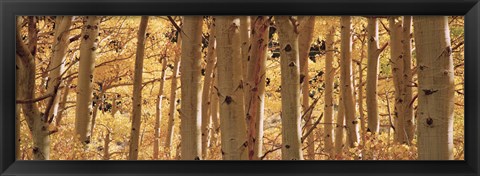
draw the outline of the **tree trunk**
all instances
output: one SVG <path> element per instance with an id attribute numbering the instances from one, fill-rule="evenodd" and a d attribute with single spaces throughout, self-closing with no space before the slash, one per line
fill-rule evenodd
<path id="1" fill-rule="evenodd" d="M 182 43 L 181 35 L 182 36 L 181 32 L 178 33 L 177 44 L 177 51 L 175 55 L 175 63 L 173 64 L 172 75 L 172 80 L 170 86 L 170 94 L 168 114 L 168 119 L 167 134 L 165 140 L 165 148 L 166 158 L 170 158 L 172 149 L 173 133 L 175 130 L 175 115 L 177 111 L 177 83 L 178 71 L 180 67 L 180 58 Z"/>
<path id="2" fill-rule="evenodd" d="M 182 36 L 181 32 L 179 32 L 179 33 L 177 41 L 178 50 L 177 48 L 174 64 L 172 77 L 171 82 L 171 88 L 170 93 L 171 91 L 169 102 L 169 116 L 167 130 L 166 136 L 165 147 L 166 158 L 170 158 L 172 149 L 172 144 L 174 132 L 175 121 L 175 115 L 177 111 L 176 106 L 177 108 L 177 102 L 176 98 L 177 90 L 177 81 L 178 73 L 180 65 L 180 58 L 182 42 L 181 36 Z"/>
<path id="3" fill-rule="evenodd" d="M 216 27 L 218 48 L 217 49 L 217 53 L 219 96 L 221 129 L 222 147 L 222 155 L 224 160 L 236 160 L 247 159 L 247 148 L 245 112 L 243 83 L 242 78 L 242 68 L 238 65 L 242 65 L 241 54 L 241 43 L 239 29 L 240 17 L 230 16 L 221 16 L 216 17 L 217 23 Z"/>
<path id="4" fill-rule="evenodd" d="M 160 134 L 161 128 L 160 130 L 161 125 L 160 125 L 162 117 L 162 103 L 164 95 L 164 87 L 166 74 L 167 62 L 167 58 L 163 57 L 161 61 L 162 61 L 162 72 L 160 78 L 160 85 L 159 92 L 156 104 L 156 114 L 155 118 L 154 135 L 153 159 L 158 159 L 159 155 L 160 138 Z"/>
<path id="5" fill-rule="evenodd" d="M 268 37 L 270 22 L 266 16 L 259 16 L 255 18 L 252 31 L 251 42 L 252 43 L 250 53 L 248 59 L 246 86 L 247 94 L 245 99 L 246 101 L 246 117 L 248 125 L 248 154 L 249 160 L 258 160 L 263 154 L 262 150 L 263 142 L 263 129 L 265 94 L 265 76 L 266 72 L 265 69 L 267 57 L 268 41 Z"/>
<path id="6" fill-rule="evenodd" d="M 404 59 L 403 55 L 402 36 L 403 27 L 401 22 L 395 22 L 396 17 L 390 17 L 389 20 L 391 52 L 391 59 L 392 74 L 395 91 L 394 117 L 394 121 L 395 133 L 394 138 L 396 142 L 401 143 L 407 143 L 407 138 L 405 128 L 405 104 L 409 104 L 405 100 L 405 94 L 406 86 L 404 77 L 405 73 Z"/>
<path id="7" fill-rule="evenodd" d="M 315 22 L 315 16 L 304 16 L 299 19 L 300 23 L 299 27 L 299 52 L 300 74 L 300 80 L 302 95 L 302 100 L 301 104 L 303 113 L 307 113 L 307 110 L 310 106 L 309 101 L 309 85 L 308 81 L 309 79 L 308 64 L 310 47 L 312 42 L 314 28 Z M 308 135 L 307 140 L 307 159 L 314 160 L 315 158 L 315 154 L 314 135 Z M 309 111 L 309 114 L 304 116 L 305 124 L 306 122 L 305 128 L 308 129 L 312 128 L 312 122 L 311 113 L 314 111 Z"/>
<path id="8" fill-rule="evenodd" d="M 143 70 L 143 64 L 145 48 L 146 29 L 147 29 L 149 17 L 147 16 L 142 16 L 141 21 L 139 27 L 137 38 L 137 43 L 134 73 L 133 95 L 133 99 L 132 103 L 133 107 L 132 114 L 132 125 L 130 137 L 129 160 L 138 160 L 139 141 L 139 137 L 141 125 L 142 110 L 142 84 L 143 76 L 142 78 Z"/>
<path id="9" fill-rule="evenodd" d="M 56 20 L 54 39 L 52 50 L 53 56 L 50 63 L 48 67 L 49 74 L 47 82 L 47 92 L 53 94 L 54 94 L 55 90 L 55 86 L 60 83 L 62 79 L 61 74 L 65 71 L 64 66 L 65 64 L 64 57 L 68 48 L 69 43 L 69 32 L 72 20 L 72 16 L 58 16 Z M 57 117 L 59 108 L 59 101 L 60 97 L 56 94 L 52 97 L 54 102 L 48 114 L 49 119 L 54 119 Z M 47 99 L 47 103 L 48 102 L 51 98 Z"/>
<path id="10" fill-rule="evenodd" d="M 95 41 L 97 39 L 99 28 L 99 23 L 100 19 L 95 16 L 84 17 L 88 20 L 84 25 L 82 35 L 82 40 L 80 46 L 80 54 L 79 69 L 77 89 L 76 117 L 75 120 L 75 133 L 79 136 L 79 140 L 83 143 L 88 144 L 90 141 L 88 131 L 91 119 L 92 111 L 92 89 L 94 77 L 93 76 L 93 71 L 94 69 L 97 45 Z"/>
<path id="11" fill-rule="evenodd" d="M 404 16 L 403 23 L 402 39 L 403 55 L 404 65 L 405 93 L 404 104 L 405 116 L 404 120 L 406 135 L 407 139 L 406 140 L 409 145 L 412 143 L 414 136 L 415 131 L 415 127 L 412 104 L 409 102 L 412 102 L 412 84 L 413 86 L 412 73 L 412 43 L 411 36 L 412 16 Z"/>
<path id="12" fill-rule="evenodd" d="M 366 95 L 367 114 L 368 122 L 367 132 L 371 132 L 375 134 L 379 133 L 379 128 L 380 120 L 378 116 L 378 101 L 377 88 L 378 84 L 379 64 L 379 56 L 382 50 L 379 49 L 378 26 L 378 22 L 377 18 L 373 17 L 369 17 L 368 20 L 367 32 L 368 38 L 368 51 L 367 72 Z"/>
<path id="13" fill-rule="evenodd" d="M 185 35 L 182 39 L 182 47 L 181 60 L 182 66 L 180 69 L 182 75 L 180 78 L 182 87 L 181 90 L 181 107 L 180 114 L 181 124 L 180 128 L 181 140 L 181 160 L 200 160 L 202 156 L 201 151 L 201 95 L 202 89 L 201 84 L 201 52 L 202 30 L 202 16 L 185 16 L 184 18 L 183 31 Z"/>
<path id="14" fill-rule="evenodd" d="M 419 160 L 453 160 L 453 126 L 454 104 L 454 79 L 453 60 L 451 56 L 451 52 L 450 33 L 446 16 L 438 16 L 432 17 L 413 17 L 414 24 L 418 71 L 418 110 L 417 114 L 418 134 L 418 148 Z"/>
<path id="15" fill-rule="evenodd" d="M 343 150 L 345 142 L 345 120 L 344 105 L 342 95 L 342 89 L 340 89 L 340 92 L 338 106 L 338 112 L 336 120 L 335 137 L 335 152 L 336 156 L 342 156 L 343 154 L 342 150 Z"/>
<path id="16" fill-rule="evenodd" d="M 325 86 L 324 113 L 325 133 L 324 131 L 325 139 L 325 150 L 331 158 L 333 155 L 333 127 L 332 129 L 334 115 L 333 110 L 334 106 L 333 93 L 333 87 L 335 71 L 333 67 L 334 38 L 335 28 L 331 27 L 327 33 L 326 42 L 326 48 L 325 71 Z"/>
<path id="17" fill-rule="evenodd" d="M 348 143 L 351 148 L 355 147 L 358 143 L 359 139 L 358 138 L 358 121 L 355 115 L 356 110 L 355 105 L 353 94 L 352 65 L 351 50 L 352 52 L 351 31 L 351 16 L 341 16 L 341 60 L 340 64 L 341 72 L 341 89 L 344 90 L 340 92 L 343 99 L 343 103 L 344 107 L 345 118 L 345 122 L 347 129 Z"/>
<path id="18" fill-rule="evenodd" d="M 35 68 L 36 70 L 35 58 L 30 49 L 24 44 L 20 35 L 20 22 L 17 18 L 16 46 L 16 60 L 17 72 L 16 79 L 18 78 L 18 88 L 18 99 L 25 100 L 30 100 L 35 98 Z M 34 160 L 48 160 L 50 153 L 50 141 L 48 127 L 48 121 L 47 116 L 41 114 L 36 103 L 32 102 L 33 103 L 26 103 L 21 105 L 22 110 L 32 135 L 33 141 L 32 152 Z M 31 47 L 36 42 L 31 42 Z M 36 28 L 36 24 L 33 24 L 33 28 Z"/>
<path id="19" fill-rule="evenodd" d="M 250 16 L 239 16 L 240 20 L 240 34 L 241 46 L 241 50 L 242 72 L 242 77 L 244 81 L 248 79 L 247 78 L 248 73 L 246 72 L 248 69 L 248 58 L 251 46 L 250 39 L 251 21 L 251 20 Z M 244 94 L 246 95 L 247 94 L 246 90 L 244 90 Z"/>
<path id="20" fill-rule="evenodd" d="M 303 160 L 303 156 L 301 148 L 301 133 L 300 122 L 301 118 L 300 105 L 300 72 L 299 67 L 298 28 L 296 19 L 291 16 L 277 16 L 275 17 L 278 28 L 278 32 L 279 38 L 281 59 L 280 63 L 281 67 L 281 89 L 282 111 L 281 117 L 282 123 L 282 160 Z"/>
<path id="21" fill-rule="evenodd" d="M 61 128 L 61 120 L 62 120 L 64 115 L 63 114 L 65 111 L 69 93 L 70 93 L 70 86 L 73 80 L 72 76 L 71 78 L 68 78 L 64 83 L 64 87 L 63 92 L 61 97 L 61 101 L 59 103 L 59 111 L 56 118 L 55 119 L 55 127 L 58 131 L 59 128 Z"/>
<path id="22" fill-rule="evenodd" d="M 210 111 L 211 111 L 210 105 L 211 105 L 210 97 L 211 93 L 210 91 L 212 80 L 213 73 L 216 62 L 216 58 L 215 49 L 216 45 L 215 32 L 215 24 L 213 19 L 211 26 L 210 24 L 209 39 L 208 52 L 206 58 L 207 63 L 206 65 L 204 81 L 203 87 L 202 98 L 202 124 L 201 128 L 202 142 L 202 158 L 206 159 L 208 152 L 208 146 L 210 138 L 211 122 L 211 115 Z"/>

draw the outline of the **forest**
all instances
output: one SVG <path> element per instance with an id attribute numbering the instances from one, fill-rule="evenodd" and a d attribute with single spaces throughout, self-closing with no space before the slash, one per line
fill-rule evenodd
<path id="1" fill-rule="evenodd" d="M 464 16 L 18 16 L 16 31 L 16 159 L 21 160 L 464 160 Z"/>

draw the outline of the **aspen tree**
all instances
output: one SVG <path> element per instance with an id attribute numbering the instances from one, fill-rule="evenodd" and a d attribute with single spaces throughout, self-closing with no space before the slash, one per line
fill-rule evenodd
<path id="1" fill-rule="evenodd" d="M 162 103 L 164 95 L 164 90 L 165 78 L 167 66 L 167 59 L 165 55 L 161 60 L 162 64 L 160 80 L 160 85 L 159 92 L 156 103 L 156 112 L 154 130 L 154 136 L 153 157 L 154 159 L 158 159 L 159 152 L 160 138 L 160 125 L 162 117 Z"/>
<path id="2" fill-rule="evenodd" d="M 55 29 L 54 40 L 52 48 L 53 57 L 52 58 L 48 68 L 49 72 L 47 83 L 47 92 L 53 94 L 55 93 L 55 86 L 60 83 L 62 78 L 61 75 L 64 71 L 64 57 L 67 51 L 69 43 L 69 31 L 71 24 L 72 20 L 72 16 L 57 16 L 56 19 L 56 24 Z M 57 95 L 51 98 L 54 98 L 52 107 L 48 113 L 48 117 L 54 120 L 57 116 L 59 108 L 59 100 L 60 96 Z"/>
<path id="3" fill-rule="evenodd" d="M 402 43 L 403 50 L 404 70 L 404 76 L 403 74 L 404 80 L 405 91 L 404 106 L 404 116 L 405 114 L 404 121 L 405 126 L 406 140 L 407 144 L 411 144 L 413 140 L 415 131 L 415 126 L 413 113 L 412 92 L 412 86 L 413 81 L 412 79 L 413 75 L 412 70 L 412 40 L 411 36 L 412 16 L 404 16 L 403 19 Z"/>
<path id="4" fill-rule="evenodd" d="M 374 17 L 368 17 L 367 36 L 368 34 L 368 52 L 367 71 L 366 94 L 366 99 L 368 124 L 367 131 L 376 134 L 379 132 L 379 128 L 380 120 L 378 116 L 378 99 L 377 88 L 378 84 L 379 64 L 379 57 L 381 53 L 385 47 L 379 49 L 378 26 L 378 19 Z"/>
<path id="5" fill-rule="evenodd" d="M 142 107 L 142 84 L 143 76 L 142 78 L 143 70 L 143 64 L 145 48 L 145 43 L 146 33 L 149 17 L 147 16 L 142 16 L 141 21 L 139 27 L 137 39 L 137 46 L 135 62 L 133 88 L 133 98 L 132 105 L 133 103 L 132 118 L 132 122 L 130 138 L 129 156 L 129 160 L 138 160 L 139 140 L 139 136 L 141 127 Z"/>
<path id="6" fill-rule="evenodd" d="M 357 146 L 359 141 L 358 126 L 358 121 L 355 116 L 356 109 L 353 95 L 352 64 L 351 52 L 352 48 L 351 35 L 351 16 L 342 16 L 340 21 L 341 25 L 341 58 L 340 64 L 341 74 L 340 78 L 341 82 L 341 95 L 343 99 L 343 102 L 339 102 L 344 105 L 345 122 L 347 129 L 347 138 L 348 143 L 351 148 Z"/>
<path id="7" fill-rule="evenodd" d="M 165 151 L 168 159 L 170 157 L 172 148 L 172 143 L 174 135 L 174 128 L 175 116 L 177 111 L 176 106 L 177 108 L 177 95 L 176 97 L 177 91 L 177 81 L 180 64 L 180 57 L 182 48 L 182 35 L 180 31 L 179 32 L 177 40 L 177 50 L 175 55 L 175 59 L 173 67 L 171 83 L 170 95 L 169 104 L 169 117 L 168 121 L 166 137 L 165 146 Z"/>
<path id="8" fill-rule="evenodd" d="M 418 110 L 417 114 L 418 136 L 418 160 L 453 160 L 453 126 L 454 104 L 454 74 L 452 52 L 450 40 L 450 33 L 448 25 L 448 20 L 446 16 L 421 16 L 413 18 L 416 53 L 418 72 Z"/>
<path id="9" fill-rule="evenodd" d="M 180 78 L 182 87 L 181 88 L 181 105 L 180 116 L 181 122 L 180 126 L 181 142 L 181 160 L 202 160 L 201 149 L 201 95 L 202 89 L 201 84 L 201 53 L 202 31 L 202 16 L 185 16 L 182 30 L 185 36 L 182 37 L 182 44 L 181 61 L 182 65 L 180 68 L 181 76 Z"/>
<path id="10" fill-rule="evenodd" d="M 333 130 L 332 125 L 334 117 L 333 108 L 334 108 L 333 91 L 333 81 L 335 73 L 333 66 L 334 38 L 335 28 L 331 26 L 327 33 L 326 42 L 326 47 L 325 70 L 325 84 L 324 115 L 325 129 L 324 127 L 325 133 L 325 151 L 331 156 L 333 156 Z"/>
<path id="11" fill-rule="evenodd" d="M 394 120 L 395 133 L 394 138 L 396 142 L 403 143 L 407 142 L 405 127 L 405 104 L 409 104 L 405 100 L 406 83 L 404 77 L 406 71 L 405 68 L 405 64 L 403 55 L 402 36 L 402 32 L 403 28 L 401 22 L 396 22 L 397 17 L 389 17 L 390 41 L 391 51 L 390 55 L 391 59 L 390 64 L 391 64 L 393 81 L 395 89 Z"/>
<path id="12" fill-rule="evenodd" d="M 335 144 L 334 142 L 335 148 L 335 152 L 336 156 L 342 156 L 343 154 L 342 149 L 344 148 L 345 140 L 345 128 L 346 130 L 345 121 L 345 117 L 343 100 L 342 95 L 342 89 L 340 89 L 340 92 L 338 105 L 338 109 L 336 121 L 335 136 Z"/>
<path id="13" fill-rule="evenodd" d="M 302 100 L 301 104 L 303 113 L 305 114 L 310 105 L 309 102 L 309 86 L 308 81 L 309 79 L 308 64 L 310 47 L 312 42 L 315 20 L 315 16 L 304 16 L 299 19 L 300 25 L 299 23 L 299 29 L 299 52 L 300 74 L 300 82 L 302 96 Z M 314 135 L 309 135 L 307 138 L 307 158 L 311 160 L 315 160 L 315 154 Z M 305 128 L 309 129 L 313 127 L 312 122 L 311 113 L 314 111 L 308 111 L 309 114 L 304 116 L 305 124 L 306 122 Z"/>
<path id="14" fill-rule="evenodd" d="M 240 30 L 241 50 L 242 70 L 243 70 L 242 75 L 243 80 L 247 80 L 247 74 L 248 61 L 248 57 L 250 50 L 251 46 L 250 39 L 251 24 L 251 20 L 250 16 L 239 16 L 240 20 Z M 246 95 L 246 92 L 243 93 Z"/>
<path id="15" fill-rule="evenodd" d="M 246 117 L 248 125 L 248 154 L 250 160 L 258 160 L 263 154 L 262 150 L 263 142 L 263 123 L 264 117 L 265 95 L 265 83 L 266 69 L 265 71 L 267 57 L 268 41 L 268 37 L 270 22 L 267 16 L 259 16 L 254 18 L 251 35 L 251 49 L 248 58 L 246 88 L 247 89 L 246 101 Z"/>
<path id="16" fill-rule="evenodd" d="M 289 16 L 276 16 L 275 18 L 278 29 L 280 48 L 280 53 L 281 57 L 280 61 L 281 69 L 281 89 L 282 111 L 281 115 L 282 125 L 282 160 L 303 160 L 303 156 L 301 148 L 301 134 L 300 123 L 301 119 L 300 104 L 300 79 L 298 41 L 298 26 L 296 18 Z"/>
<path id="17" fill-rule="evenodd" d="M 211 131 L 210 129 L 211 135 L 211 140 L 210 144 L 212 147 L 217 145 L 218 143 L 218 138 L 220 138 L 220 124 L 218 112 L 219 110 L 219 102 L 217 88 L 218 87 L 217 82 L 218 80 L 216 75 L 217 73 L 217 64 L 215 64 L 213 73 L 212 74 L 212 81 L 210 91 L 211 95 L 210 96 L 210 100 L 211 104 L 210 104 L 213 129 Z"/>
<path id="18" fill-rule="evenodd" d="M 204 159 L 206 159 L 208 150 L 208 146 L 210 138 L 211 122 L 211 107 L 210 109 L 211 104 L 210 97 L 211 93 L 210 89 L 212 84 L 212 79 L 215 63 L 216 65 L 216 58 L 215 49 L 216 45 L 215 32 L 215 23 L 213 19 L 210 25 L 208 51 L 206 58 L 207 64 L 206 64 L 204 80 L 202 96 L 202 123 L 201 127 L 202 143 L 202 155 Z"/>
<path id="19" fill-rule="evenodd" d="M 16 81 L 18 81 L 18 91 L 17 98 L 23 100 L 30 100 L 35 98 L 35 70 L 36 66 L 34 52 L 22 41 L 22 37 L 20 36 L 21 22 L 18 18 L 17 21 L 16 44 L 16 65 L 18 70 L 16 70 Z M 36 102 L 28 102 L 21 105 L 21 108 L 26 120 L 33 139 L 33 145 L 31 148 L 33 156 L 33 160 L 48 160 L 50 156 L 50 141 L 48 127 L 48 120 L 47 116 L 41 114 Z M 35 18 L 28 18 L 29 28 L 36 28 L 36 23 L 32 22 Z M 30 40 L 29 43 L 30 48 L 36 48 L 32 45 L 36 45 L 36 41 Z"/>
<path id="20" fill-rule="evenodd" d="M 99 23 L 100 19 L 95 16 L 86 16 L 86 22 L 83 27 L 82 36 L 81 34 L 80 54 L 79 69 L 77 89 L 76 117 L 75 120 L 75 133 L 79 138 L 80 141 L 87 144 L 90 142 L 90 136 L 88 133 L 88 129 L 91 122 L 92 113 L 92 94 L 93 82 L 94 78 L 93 73 L 95 62 L 97 45 L 96 40 L 98 35 L 99 27 Z"/>
<path id="21" fill-rule="evenodd" d="M 240 18 L 233 16 L 221 16 L 216 17 L 217 47 L 217 60 L 219 95 L 220 116 L 222 154 L 224 160 L 234 160 L 247 159 L 247 144 L 245 113 L 243 82 L 242 78 L 241 55 L 241 43 L 239 29 Z"/>

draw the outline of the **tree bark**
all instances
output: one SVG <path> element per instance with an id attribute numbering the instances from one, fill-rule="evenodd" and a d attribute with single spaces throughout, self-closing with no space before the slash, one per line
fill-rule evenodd
<path id="1" fill-rule="evenodd" d="M 248 69 L 248 58 L 251 46 L 250 39 L 250 32 L 252 27 L 251 24 L 251 20 L 250 16 L 239 16 L 240 20 L 240 34 L 241 46 L 241 50 L 242 70 L 242 80 L 247 80 L 247 77 L 248 73 L 246 72 Z M 244 91 L 244 95 L 248 94 L 247 93 L 245 89 Z"/>
<path id="2" fill-rule="evenodd" d="M 169 102 L 169 116 L 167 129 L 165 145 L 165 150 L 164 150 L 167 156 L 166 158 L 170 158 L 171 156 L 172 146 L 173 136 L 174 138 L 175 115 L 177 111 L 176 106 L 177 108 L 177 102 L 176 98 L 177 90 L 177 81 L 178 73 L 180 65 L 180 57 L 182 48 L 182 35 L 180 31 L 179 33 L 177 41 L 178 50 L 177 48 L 174 64 L 172 77 L 171 82 L 171 88 L 170 93 L 171 91 Z"/>
<path id="3" fill-rule="evenodd" d="M 211 134 L 211 143 L 210 141 L 211 149 L 213 146 L 217 146 L 218 140 L 219 137 L 220 139 L 220 123 L 218 114 L 219 108 L 219 101 L 217 89 L 218 85 L 217 84 L 218 79 L 217 78 L 217 70 L 216 65 L 218 64 L 215 64 L 213 73 L 212 74 L 212 82 L 210 90 L 211 95 L 210 97 L 211 107 L 210 105 L 211 111 L 211 116 L 213 124 L 212 130 L 210 130 Z"/>
<path id="4" fill-rule="evenodd" d="M 335 28 L 331 27 L 328 31 L 326 39 L 326 48 L 325 71 L 325 82 L 324 117 L 325 129 L 324 127 L 325 133 L 324 131 L 325 139 L 325 151 L 332 157 L 334 153 L 333 138 L 333 128 L 332 128 L 334 116 L 333 110 L 334 106 L 333 93 L 334 79 L 335 71 L 333 67 L 334 38 Z"/>
<path id="5" fill-rule="evenodd" d="M 247 143 L 245 114 L 244 95 L 242 76 L 242 67 L 238 66 L 242 64 L 241 55 L 241 43 L 239 29 L 239 25 L 240 21 L 239 17 L 231 16 L 220 16 L 216 18 L 218 22 L 216 26 L 218 48 L 217 49 L 217 53 L 219 96 L 221 129 L 222 147 L 222 155 L 224 160 L 240 160 L 247 159 Z"/>
<path id="6" fill-rule="evenodd" d="M 62 79 L 61 74 L 65 71 L 64 67 L 65 63 L 64 59 L 69 43 L 69 31 L 71 24 L 72 20 L 72 16 L 58 16 L 56 20 L 54 39 L 52 50 L 53 56 L 50 63 L 48 67 L 49 74 L 47 82 L 47 92 L 54 95 L 55 90 L 55 86 L 60 83 Z M 60 96 L 55 95 L 47 100 L 47 103 L 52 97 L 54 100 L 52 107 L 48 113 L 49 119 L 54 119 L 58 116 L 59 108 L 59 102 Z"/>
<path id="7" fill-rule="evenodd" d="M 378 99 L 377 94 L 379 67 L 379 55 L 383 49 L 379 49 L 378 26 L 378 19 L 374 17 L 369 17 L 368 20 L 367 32 L 368 38 L 368 51 L 367 72 L 366 95 L 367 114 L 368 122 L 367 132 L 371 132 L 375 134 L 379 133 L 379 128 L 380 120 L 378 116 Z"/>
<path id="8" fill-rule="evenodd" d="M 301 104 L 303 113 L 307 113 L 307 110 L 310 106 L 309 101 L 309 85 L 308 81 L 309 79 L 308 64 L 310 47 L 312 42 L 315 22 L 315 16 L 304 16 L 299 19 L 300 23 L 299 27 L 299 52 L 300 74 L 300 83 L 302 94 L 302 100 Z M 314 160 L 315 158 L 315 152 L 314 135 L 308 135 L 306 144 L 307 146 L 307 159 Z M 314 111 L 308 111 L 309 114 L 304 116 L 306 125 L 304 126 L 308 129 L 312 128 L 312 122 L 311 113 Z"/>
<path id="9" fill-rule="evenodd" d="M 450 39 L 450 33 L 446 16 L 440 16 L 430 17 L 421 16 L 413 18 L 416 47 L 418 71 L 418 110 L 417 114 L 418 134 L 418 160 L 453 160 L 453 126 L 454 104 L 454 75 L 452 53 Z"/>
<path id="10" fill-rule="evenodd" d="M 266 72 L 265 69 L 267 57 L 268 41 L 268 37 L 270 22 L 267 16 L 259 16 L 254 18 L 254 22 L 252 28 L 251 45 L 250 56 L 248 56 L 248 67 L 246 83 L 247 94 L 245 99 L 246 101 L 246 117 L 248 125 L 248 154 L 249 160 L 259 160 L 263 154 L 262 150 L 263 142 L 263 126 L 264 114 L 265 92 L 265 76 Z"/>
<path id="11" fill-rule="evenodd" d="M 336 156 L 342 156 L 343 154 L 342 150 L 343 150 L 345 142 L 345 120 L 344 105 L 342 95 L 342 89 L 340 89 L 340 92 L 338 106 L 338 111 L 336 120 L 335 137 L 335 152 Z"/>
<path id="12" fill-rule="evenodd" d="M 412 41 L 411 36 L 412 16 L 404 16 L 403 22 L 402 41 L 403 52 L 404 68 L 404 74 L 403 76 L 405 80 L 405 95 L 404 106 L 405 114 L 404 120 L 406 135 L 406 140 L 407 144 L 411 144 L 413 140 L 416 126 L 415 127 L 413 112 L 413 108 L 411 105 L 412 99 L 412 89 L 413 85 L 412 74 Z"/>
<path id="13" fill-rule="evenodd" d="M 206 64 L 204 80 L 202 96 L 202 124 L 201 128 L 202 132 L 202 157 L 206 160 L 208 153 L 208 146 L 210 138 L 211 122 L 211 110 L 210 106 L 211 104 L 210 97 L 211 93 L 210 89 L 212 84 L 212 79 L 215 63 L 216 65 L 216 58 L 215 49 L 216 45 L 215 32 L 215 24 L 213 19 L 211 26 L 210 24 L 209 39 L 208 52 L 206 58 L 207 64 Z"/>
<path id="14" fill-rule="evenodd" d="M 391 62 L 393 82 L 395 89 L 394 120 L 395 133 L 394 138 L 396 142 L 401 143 L 407 143 L 407 138 L 405 128 L 405 105 L 410 103 L 405 101 L 406 93 L 406 83 L 404 77 L 406 70 L 403 54 L 402 37 L 402 30 L 403 32 L 402 22 L 395 22 L 396 17 L 390 17 L 389 20 L 391 55 L 390 64 Z"/>
<path id="15" fill-rule="evenodd" d="M 154 131 L 154 139 L 153 156 L 154 160 L 159 158 L 159 154 L 160 138 L 160 134 L 161 128 L 160 130 L 161 125 L 162 113 L 162 103 L 164 95 L 164 87 L 166 74 L 167 62 L 167 58 L 163 57 L 161 61 L 162 61 L 162 72 L 160 78 L 160 84 L 159 93 L 157 98 L 155 122 Z"/>
<path id="16" fill-rule="evenodd" d="M 16 81 L 18 81 L 18 98 L 24 100 L 35 99 L 35 68 L 36 70 L 35 58 L 28 46 L 25 45 L 20 35 L 20 22 L 17 18 L 16 46 L 16 63 L 17 69 Z M 41 114 L 36 103 L 32 102 L 33 103 L 26 103 L 21 105 L 22 110 L 33 138 L 33 144 L 32 148 L 33 160 L 48 160 L 50 153 L 50 141 L 48 127 L 48 121 L 47 116 Z M 31 45 L 36 45 L 36 42 L 30 41 L 30 48 L 36 48 Z M 36 28 L 35 22 L 31 28 Z"/>
<path id="17" fill-rule="evenodd" d="M 185 16 L 184 19 L 183 31 L 185 35 L 182 38 L 182 47 L 181 60 L 182 66 L 180 69 L 182 75 L 180 78 L 182 87 L 181 88 L 181 107 L 180 114 L 181 124 L 180 128 L 181 140 L 181 160 L 198 160 L 202 159 L 201 150 L 201 95 L 202 89 L 201 84 L 201 52 L 202 30 L 202 16 Z"/>
<path id="18" fill-rule="evenodd" d="M 281 117 L 282 123 L 282 160 L 303 160 L 303 156 L 301 148 L 301 133 L 300 122 L 301 118 L 300 105 L 300 81 L 299 58 L 298 35 L 298 28 L 297 20 L 291 16 L 275 16 L 276 24 L 277 22 L 280 47 L 280 54 L 282 58 L 280 59 L 281 71 L 281 89 L 282 111 Z"/>
<path id="19" fill-rule="evenodd" d="M 352 65 L 351 50 L 352 52 L 351 31 L 351 16 L 342 16 L 341 19 L 341 63 L 341 84 L 341 95 L 343 99 L 343 103 L 344 107 L 345 119 L 345 123 L 347 128 L 348 140 L 349 147 L 353 148 L 358 145 L 359 140 L 358 127 L 358 121 L 355 115 L 356 110 L 355 105 L 353 94 Z"/>
<path id="20" fill-rule="evenodd" d="M 137 43 L 135 63 L 134 74 L 133 97 L 132 106 L 133 104 L 132 117 L 132 124 L 130 138 L 129 156 L 129 160 L 138 160 L 139 140 L 139 136 L 141 127 L 142 107 L 142 84 L 143 76 L 142 78 L 143 70 L 143 64 L 145 48 L 146 29 L 147 29 L 149 17 L 147 16 L 142 16 L 141 21 L 139 27 L 137 38 Z"/>
<path id="21" fill-rule="evenodd" d="M 95 16 L 88 16 L 83 28 L 82 36 L 82 40 L 80 46 L 80 54 L 79 69 L 77 89 L 77 101 L 76 108 L 75 129 L 75 133 L 79 136 L 79 140 L 83 143 L 88 144 L 90 141 L 88 131 L 91 119 L 92 113 L 92 90 L 93 82 L 94 78 L 93 73 L 95 62 L 95 52 L 97 48 L 97 45 L 95 41 L 97 39 L 99 28 L 99 23 L 100 19 Z"/>

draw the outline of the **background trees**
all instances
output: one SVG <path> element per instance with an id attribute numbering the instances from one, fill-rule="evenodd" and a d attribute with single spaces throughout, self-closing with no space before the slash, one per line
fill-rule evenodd
<path id="1" fill-rule="evenodd" d="M 257 159 L 261 160 L 296 159 L 429 159 L 434 158 L 463 159 L 463 17 L 445 17 L 446 21 L 431 17 L 341 17 L 238 16 L 206 17 L 151 16 L 147 27 L 141 17 L 98 17 L 92 22 L 92 17 L 49 17 L 18 17 L 17 41 L 17 106 L 19 159 L 110 159 L 114 160 L 133 159 Z M 443 107 L 444 114 L 429 118 L 436 107 Z M 432 64 L 435 54 L 445 64 Z M 74 129 L 84 129 L 80 134 Z M 438 150 L 433 150 L 432 142 Z M 70 94 L 75 91 L 83 94 Z"/>

